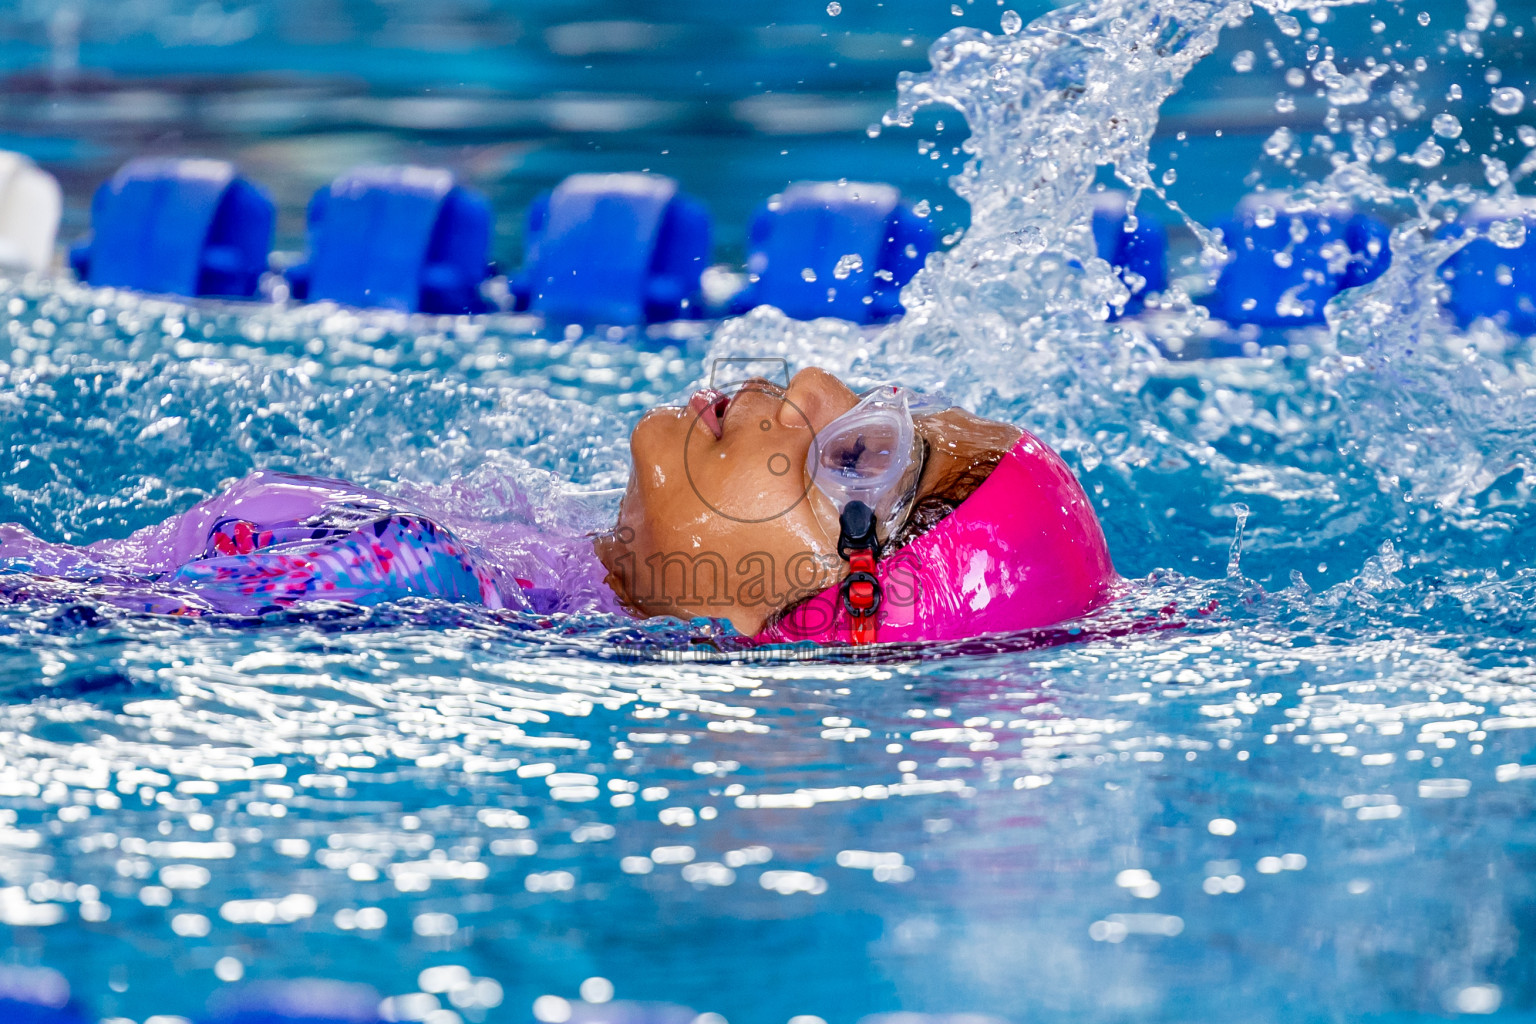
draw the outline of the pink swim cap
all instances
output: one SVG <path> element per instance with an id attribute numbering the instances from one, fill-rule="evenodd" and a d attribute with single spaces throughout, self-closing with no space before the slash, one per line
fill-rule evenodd
<path id="1" fill-rule="evenodd" d="M 877 642 L 945 641 L 1051 625 L 1083 615 L 1110 600 L 1117 579 L 1100 524 L 1083 489 L 1061 458 L 1027 430 L 985 481 L 946 518 L 911 543 L 880 560 L 876 570 L 882 591 L 875 636 Z M 835 585 L 794 607 L 752 638 L 759 643 L 799 642 L 848 643 L 851 620 Z"/>

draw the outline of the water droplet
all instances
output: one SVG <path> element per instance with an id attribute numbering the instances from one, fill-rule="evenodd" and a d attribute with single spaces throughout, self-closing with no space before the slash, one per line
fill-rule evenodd
<path id="1" fill-rule="evenodd" d="M 1023 25 L 1023 21 L 1020 15 L 1015 11 L 1011 9 L 1006 9 L 1001 16 L 1001 26 L 1003 31 L 1007 34 L 1012 35 L 1018 33 L 1021 29 Z"/>
<path id="2" fill-rule="evenodd" d="M 1431 18 L 1429 13 L 1426 11 L 1422 11 L 1418 14 L 1417 19 L 1418 23 L 1422 26 L 1427 26 L 1430 22 Z"/>
<path id="3" fill-rule="evenodd" d="M 960 5 L 956 4 L 952 4 L 950 10 L 951 14 L 956 17 L 959 17 L 963 16 L 964 12 Z"/>
<path id="4" fill-rule="evenodd" d="M 853 273 L 863 270 L 863 260 L 858 254 L 845 254 L 839 258 L 834 267 L 833 277 L 839 280 L 845 280 Z"/>
<path id="5" fill-rule="evenodd" d="M 814 269 L 805 266 L 802 270 L 800 275 L 805 282 L 813 283 L 818 279 Z"/>
<path id="6" fill-rule="evenodd" d="M 1277 14 L 1275 17 L 1275 23 L 1282 33 L 1290 37 L 1300 36 L 1301 28 L 1299 21 L 1293 16 L 1286 14 Z"/>
<path id="7" fill-rule="evenodd" d="M 533 1016 L 543 1024 L 563 1024 L 570 1019 L 572 1012 L 570 1003 L 563 998 L 549 993 L 538 997 L 533 1004 Z"/>
<path id="8" fill-rule="evenodd" d="M 1356 70 L 1347 76 L 1335 71 L 1324 80 L 1327 90 L 1328 101 L 1335 106 L 1347 106 L 1366 102 L 1370 97 L 1370 87 L 1373 80 L 1368 73 Z"/>
<path id="9" fill-rule="evenodd" d="M 835 0 L 832 0 L 827 6 L 826 10 L 829 16 L 835 17 L 841 14 L 842 10 L 842 5 Z"/>
<path id="10" fill-rule="evenodd" d="M 1489 225 L 1486 232 L 1488 239 L 1501 248 L 1510 249 L 1518 248 L 1524 245 L 1526 237 L 1526 226 L 1523 220 L 1517 217 L 1498 221 Z"/>
<path id="11" fill-rule="evenodd" d="M 1301 88 L 1306 82 L 1306 75 L 1301 69 L 1292 67 L 1286 72 L 1285 79 L 1286 84 L 1292 88 Z"/>
<path id="12" fill-rule="evenodd" d="M 1536 147 L 1536 126 L 1526 125 L 1520 125 L 1517 130 L 1517 135 L 1521 143 L 1528 147 Z"/>
<path id="13" fill-rule="evenodd" d="M 878 123 L 871 123 L 866 129 L 866 135 L 871 139 L 879 137 L 882 131 L 882 126 Z"/>
<path id="14" fill-rule="evenodd" d="M 1289 96 L 1279 96 L 1275 102 L 1275 110 L 1279 113 L 1290 113 L 1295 111 L 1295 102 L 1293 98 Z"/>
<path id="15" fill-rule="evenodd" d="M 1508 116 L 1520 113 L 1525 103 L 1525 96 L 1520 89 L 1513 87 L 1502 87 L 1494 90 L 1490 102 L 1490 108 L 1499 114 Z"/>
<path id="16" fill-rule="evenodd" d="M 1447 113 L 1442 113 L 1434 117 L 1432 123 L 1432 129 L 1435 134 L 1443 138 L 1450 139 L 1458 138 L 1462 132 L 1462 126 L 1456 117 Z"/>
<path id="17" fill-rule="evenodd" d="M 1243 50 L 1234 56 L 1231 65 L 1234 71 L 1238 73 L 1246 73 L 1251 71 L 1255 65 L 1255 54 L 1250 50 Z"/>
<path id="18" fill-rule="evenodd" d="M 1422 142 L 1408 159 L 1409 161 L 1427 169 L 1438 166 L 1443 160 L 1445 153 L 1444 149 L 1437 144 L 1431 139 L 1427 139 Z"/>
<path id="19" fill-rule="evenodd" d="M 591 977 L 582 982 L 579 989 L 580 996 L 586 1002 L 599 1004 L 611 1001 L 614 993 L 614 987 L 611 981 L 602 977 Z"/>
<path id="20" fill-rule="evenodd" d="M 1481 158 L 1485 167 L 1485 178 L 1491 187 L 1497 189 L 1506 183 L 1510 176 L 1507 163 L 1501 159 L 1496 158 L 1483 154 Z"/>
<path id="21" fill-rule="evenodd" d="M 930 203 L 925 199 L 917 202 L 913 207 L 913 213 L 920 217 L 926 217 L 930 215 L 931 209 Z"/>
<path id="22" fill-rule="evenodd" d="M 1496 10 L 1496 0 L 1467 0 L 1468 12 L 1466 18 L 1466 25 L 1468 32 L 1479 33 L 1487 30 Z"/>
<path id="23" fill-rule="evenodd" d="M 1162 183 L 1166 186 L 1171 186 L 1177 181 L 1177 171 L 1173 168 L 1168 168 L 1162 176 Z"/>
<path id="24" fill-rule="evenodd" d="M 1502 991 L 1498 986 L 1489 984 L 1467 986 L 1449 994 L 1444 1001 L 1448 1009 L 1461 1013 L 1483 1015 L 1492 1014 L 1498 1010 L 1502 1001 Z"/>
<path id="25" fill-rule="evenodd" d="M 1282 126 L 1276 130 L 1266 141 L 1263 146 L 1264 152 L 1271 157 L 1278 157 L 1289 150 L 1294 140 L 1293 134 L 1290 129 Z M 1273 223 L 1273 212 L 1270 216 L 1270 223 Z"/>

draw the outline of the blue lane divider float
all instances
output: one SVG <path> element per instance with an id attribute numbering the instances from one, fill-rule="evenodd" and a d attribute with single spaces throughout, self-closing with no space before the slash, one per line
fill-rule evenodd
<path id="1" fill-rule="evenodd" d="M 1482 316 L 1493 319 L 1512 332 L 1527 336 L 1536 332 L 1536 200 L 1524 198 L 1478 202 L 1458 223 L 1447 229 L 1447 235 L 1459 235 L 1471 228 L 1481 234 L 1442 263 L 1439 273 L 1451 286 L 1447 307 L 1463 329 Z"/>
<path id="2" fill-rule="evenodd" d="M 314 194 L 308 208 L 308 253 L 306 262 L 290 269 L 287 275 L 294 298 L 429 313 L 476 313 L 487 308 L 479 288 L 490 275 L 491 207 L 482 196 L 460 185 L 449 170 L 408 166 L 354 168 Z"/>
<path id="3" fill-rule="evenodd" d="M 64 977 L 51 969 L 0 966 L 0 1020 L 8 1024 L 88 1024 L 88 1017 L 71 998 L 69 986 Z"/>
<path id="4" fill-rule="evenodd" d="M 681 192 L 676 181 L 656 174 L 572 174 L 551 192 L 536 198 L 528 213 L 524 268 L 509 283 L 517 308 L 534 310 L 557 322 L 618 325 L 648 323 L 700 315 L 700 278 L 710 256 L 712 225 L 707 209 L 699 202 Z"/>
<path id="5" fill-rule="evenodd" d="M 636 324 L 703 315 L 699 280 L 710 254 L 711 221 L 707 210 L 669 178 L 648 174 L 577 174 L 533 202 L 529 212 L 526 265 L 509 283 L 516 308 L 538 311 L 551 320 L 592 324 Z M 410 166 L 357 168 L 316 192 L 308 208 L 308 259 L 286 272 L 294 299 L 434 313 L 474 313 L 488 309 L 480 290 L 488 275 L 492 211 L 483 197 L 459 184 L 451 171 Z M 93 205 L 93 234 L 72 250 L 70 259 L 80 277 L 94 284 L 192 296 L 253 297 L 268 261 L 274 215 L 271 200 L 226 162 L 202 159 L 143 159 L 130 162 L 98 190 Z M 750 231 L 749 286 L 729 302 L 729 313 L 771 303 L 798 319 L 833 316 L 868 324 L 900 314 L 899 292 L 936 246 L 929 220 L 903 205 L 897 188 L 881 183 L 800 182 L 773 199 L 757 214 Z M 1092 227 L 1100 254 L 1121 270 L 1133 293 L 1125 313 L 1138 312 L 1147 295 L 1166 288 L 1166 233 L 1148 217 L 1128 232 L 1124 193 L 1110 192 L 1099 198 Z"/>
<path id="6" fill-rule="evenodd" d="M 78 276 L 92 284 L 187 296 L 253 297 L 268 263 L 275 217 L 273 202 L 261 189 L 239 176 L 232 164 L 219 160 L 147 158 L 130 161 L 96 191 L 92 204 L 92 236 L 73 248 L 69 258 Z"/>
<path id="7" fill-rule="evenodd" d="M 748 269 L 753 281 L 731 304 L 735 313 L 763 304 L 773 305 L 797 320 L 829 316 L 866 324 L 901 313 L 899 293 L 936 245 L 931 223 L 901 203 L 900 192 L 891 185 L 859 182 L 802 182 L 793 184 L 761 210 L 750 227 Z"/>
<path id="8" fill-rule="evenodd" d="M 1344 290 L 1379 278 L 1390 263 L 1389 230 L 1380 220 L 1347 207 L 1286 212 L 1287 196 L 1273 192 L 1251 194 L 1240 201 L 1231 217 L 1217 225 L 1233 258 L 1222 268 L 1214 294 L 1206 304 L 1213 314 L 1231 323 L 1278 327 L 1320 324 L 1325 321 L 1324 308 L 1328 300 Z"/>
<path id="9" fill-rule="evenodd" d="M 23 154 L 0 150 L 0 268 L 34 271 L 45 271 L 53 261 L 56 238 L 62 210 L 62 194 L 58 181 Z"/>
<path id="10" fill-rule="evenodd" d="M 1098 255 L 1116 268 L 1131 294 L 1121 315 L 1131 315 L 1144 309 L 1146 297 L 1165 291 L 1168 281 L 1166 260 L 1167 232 L 1160 223 L 1146 216 L 1138 216 L 1134 227 L 1127 230 L 1129 194 L 1116 190 L 1109 190 L 1097 196 L 1091 225 Z"/>
<path id="11" fill-rule="evenodd" d="M 367 985 L 320 979 L 299 979 L 287 981 L 255 982 L 216 992 L 199 1024 L 381 1024 L 380 999 L 376 991 Z"/>

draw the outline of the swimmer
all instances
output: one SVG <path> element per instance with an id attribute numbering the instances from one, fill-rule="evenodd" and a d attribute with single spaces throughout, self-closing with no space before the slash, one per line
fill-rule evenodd
<path id="1" fill-rule="evenodd" d="M 1117 584 L 1102 530 L 1083 490 L 1059 457 L 1030 433 L 889 385 L 858 396 L 827 371 L 809 367 L 782 388 L 763 380 L 749 381 L 732 394 L 700 390 L 684 407 L 654 409 L 641 419 L 631 436 L 632 470 L 615 529 L 595 544 L 615 594 L 636 615 L 708 616 L 728 619 L 737 630 L 762 642 L 810 640 L 833 643 L 945 640 L 1044 626 L 1079 617 L 1109 601 Z"/>
<path id="2" fill-rule="evenodd" d="M 179 516 L 123 539 L 78 547 L 45 543 L 18 526 L 0 526 L 0 579 L 26 573 L 36 594 L 68 580 L 110 603 L 150 613 L 260 615 L 323 600 L 371 605 L 406 597 L 435 598 L 519 611 L 610 611 L 723 620 L 756 642 L 862 643 L 952 639 L 1045 626 L 1081 616 L 1108 601 L 1117 585 L 1102 531 L 1083 491 L 1060 458 L 1033 435 L 890 385 L 857 395 L 831 374 L 812 367 L 781 386 L 756 378 L 729 392 L 701 390 L 682 406 L 657 408 L 642 416 L 631 437 L 632 472 L 613 528 L 520 572 L 487 556 L 483 537 L 463 535 L 406 501 L 334 480 L 261 472 Z M 576 600 L 581 580 L 603 579 Z"/>

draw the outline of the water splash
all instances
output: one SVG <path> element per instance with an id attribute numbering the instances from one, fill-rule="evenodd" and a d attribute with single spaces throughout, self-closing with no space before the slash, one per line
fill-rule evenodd
<path id="1" fill-rule="evenodd" d="M 712 355 L 773 352 L 803 362 L 831 354 L 838 370 L 854 375 L 907 377 L 985 411 L 1013 402 L 1021 385 L 1034 392 L 1034 423 L 1061 441 L 1079 433 L 1075 425 L 1135 390 L 1154 365 L 1153 349 L 1136 329 L 1108 323 L 1109 312 L 1129 298 L 1125 286 L 1094 250 L 1090 227 L 1095 178 L 1101 164 L 1112 164 L 1133 190 L 1162 191 L 1151 179 L 1147 154 L 1162 103 L 1196 62 L 1214 47 L 1222 22 L 1239 4 L 1147 5 L 1105 2 L 1079 5 L 1022 27 L 1013 18 L 1000 36 L 965 27 L 946 34 L 930 49 L 931 73 L 902 76 L 888 124 L 910 124 L 920 108 L 935 106 L 958 110 L 972 127 L 965 148 L 971 159 L 952 185 L 971 206 L 973 224 L 951 251 L 932 258 L 903 293 L 907 316 L 883 332 L 869 333 L 823 323 L 811 331 L 764 311 L 724 326 L 711 342 Z M 1169 309 L 1183 309 L 1191 324 L 1201 317 L 1174 293 L 1166 297 Z"/>
<path id="2" fill-rule="evenodd" d="M 1250 510 L 1246 504 L 1236 503 L 1233 507 L 1236 522 L 1233 537 L 1229 551 L 1226 574 L 1228 579 L 1238 579 L 1241 575 L 1241 559 L 1243 536 Z"/>
<path id="3" fill-rule="evenodd" d="M 1173 371 L 1158 355 L 1143 325 L 1109 319 L 1126 297 L 1123 284 L 1095 253 L 1090 231 L 1095 183 L 1105 165 L 1133 192 L 1179 206 L 1152 172 L 1149 151 L 1164 101 L 1217 45 L 1221 30 L 1251 16 L 1243 3 L 1106 0 L 1072 6 L 1000 35 L 961 27 L 933 44 L 929 72 L 902 76 L 888 124 L 907 125 L 926 107 L 958 110 L 971 126 L 966 167 L 952 185 L 971 204 L 972 224 L 950 251 L 933 256 L 904 292 L 907 317 L 879 331 L 827 321 L 796 323 L 764 309 L 723 327 L 710 341 L 711 355 L 772 352 L 801 364 L 821 362 L 858 379 L 898 378 L 943 390 L 973 409 L 1022 421 L 1134 506 L 1115 506 L 1155 538 L 1170 536 L 1149 496 L 1151 476 L 1173 472 L 1213 501 L 1290 493 L 1308 475 L 1307 501 L 1333 504 L 1340 488 L 1375 487 L 1373 519 L 1428 551 L 1474 545 L 1521 530 L 1493 491 L 1527 493 L 1533 468 L 1527 439 L 1536 428 L 1536 393 L 1528 347 L 1487 323 L 1460 331 L 1441 313 L 1440 263 L 1471 237 L 1447 238 L 1441 228 L 1489 195 L 1467 184 L 1387 180 L 1395 151 L 1387 136 L 1425 114 L 1413 64 L 1367 63 L 1349 71 L 1344 58 L 1307 53 L 1313 73 L 1291 72 L 1299 86 L 1320 82 L 1334 107 L 1308 151 L 1327 157 L 1326 174 L 1275 193 L 1276 215 L 1353 204 L 1393 222 L 1393 265 L 1381 278 L 1330 303 L 1327 329 L 1300 335 L 1311 357 L 1275 373 L 1254 366 L 1223 371 L 1223 383 L 1187 389 L 1196 406 L 1182 412 L 1163 403 Z M 1247 465 L 1237 451 L 1259 434 L 1298 454 L 1305 443 L 1333 445 L 1341 456 L 1318 477 L 1302 457 L 1273 466 Z M 1163 299 L 1156 330 L 1161 338 L 1199 336 L 1210 322 L 1177 281 Z M 1278 166 L 1299 171 L 1304 153 L 1300 135 L 1282 126 L 1266 150 Z M 1462 123 L 1447 112 L 1429 120 L 1456 157 L 1468 151 Z M 1320 5 L 1266 4 L 1282 34 L 1302 41 L 1303 24 L 1287 12 Z M 1477 54 L 1493 13 L 1470 11 L 1463 52 Z M 1213 276 L 1224 255 L 1215 236 L 1189 222 Z M 1514 196 L 1501 159 L 1484 159 L 1496 197 Z M 1279 527 L 1326 545 L 1328 530 L 1294 517 Z M 1490 234 L 1508 245 L 1511 228 L 1502 221 Z M 1389 112 L 1369 117 L 1370 101 Z"/>

